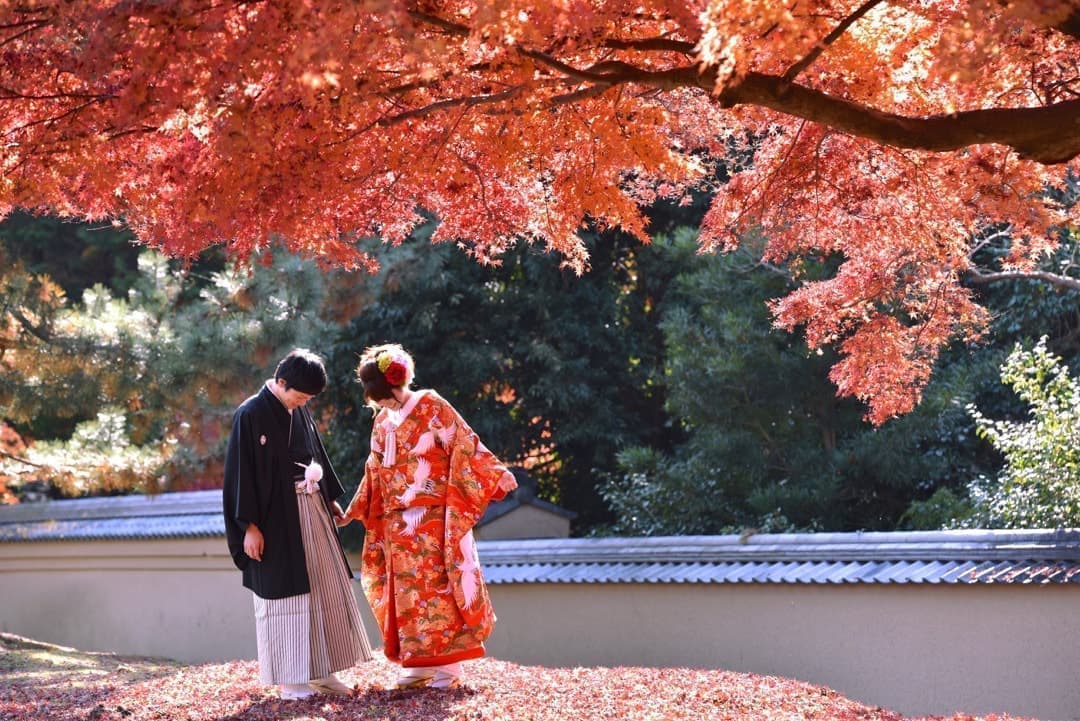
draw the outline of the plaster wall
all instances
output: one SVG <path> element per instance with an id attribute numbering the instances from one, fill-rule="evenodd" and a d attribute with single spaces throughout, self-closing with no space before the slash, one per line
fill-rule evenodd
<path id="1" fill-rule="evenodd" d="M 492 656 L 524 664 L 561 667 L 639 665 L 725 669 L 779 675 L 828 686 L 856 700 L 913 715 L 1006 713 L 1052 721 L 1080 721 L 1080 583 L 1037 586 L 984 585 L 602 584 L 500 584 L 489 587 L 499 620 L 487 649 Z M 225 550 L 224 538 L 178 540 L 15 543 L 0 544 L 0 630 L 86 650 L 165 656 L 188 662 L 255 658 L 253 602 Z M 382 641 L 357 582 L 353 587 L 373 645 Z"/>

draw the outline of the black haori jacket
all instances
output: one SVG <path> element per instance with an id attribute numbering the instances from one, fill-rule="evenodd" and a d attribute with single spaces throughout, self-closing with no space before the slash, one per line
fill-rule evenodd
<path id="1" fill-rule="evenodd" d="M 243 573 L 243 585 L 262 598 L 275 599 L 303 594 L 310 591 L 300 527 L 297 497 L 293 479 L 298 469 L 289 460 L 287 442 L 291 415 L 265 384 L 261 391 L 244 401 L 235 412 L 225 460 L 223 499 L 227 542 L 234 563 Z M 313 436 L 318 462 L 324 467 L 319 491 L 327 509 L 343 492 L 307 408 L 296 409 Z M 262 562 L 254 561 L 243 552 L 243 540 L 247 527 L 253 521 L 264 535 L 264 549 Z M 351 574 L 339 541 L 337 550 L 349 578 Z"/>

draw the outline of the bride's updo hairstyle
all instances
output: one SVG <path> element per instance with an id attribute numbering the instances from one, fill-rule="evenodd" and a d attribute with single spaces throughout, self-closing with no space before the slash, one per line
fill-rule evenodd
<path id="1" fill-rule="evenodd" d="M 371 405 L 376 405 L 380 401 L 393 397 L 393 390 L 406 388 L 412 383 L 414 372 L 414 360 L 399 344 L 383 344 L 369 347 L 363 352 L 356 370 L 356 376 L 363 387 L 365 400 Z"/>

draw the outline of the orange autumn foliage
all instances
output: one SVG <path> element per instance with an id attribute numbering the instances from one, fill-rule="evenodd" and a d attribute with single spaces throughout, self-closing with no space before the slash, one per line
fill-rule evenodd
<path id="1" fill-rule="evenodd" d="M 944 343 L 977 334 L 987 319 L 959 278 L 970 267 L 971 233 L 990 223 L 1010 223 L 1016 243 L 1011 265 L 1023 269 L 1053 246 L 1052 228 L 1077 221 L 1077 212 L 1043 201 L 1038 194 L 1080 163 L 1080 2 L 1076 0 L 633 0 L 400 0 L 221 2 L 198 0 L 44 2 L 0 2 L 0 215 L 18 207 L 76 217 L 123 219 L 143 242 L 184 258 L 220 242 L 241 258 L 262 250 L 273 237 L 332 266 L 373 267 L 352 241 L 360 233 L 400 243 L 429 210 L 442 222 L 433 240 L 456 242 L 482 262 L 497 262 L 500 251 L 521 238 L 558 251 L 579 272 L 589 261 L 576 231 L 587 221 L 649 239 L 643 205 L 705 187 L 716 194 L 700 233 L 703 250 L 733 246 L 744 231 L 759 226 L 768 237 L 767 260 L 794 263 L 808 254 L 843 258 L 835 276 L 806 283 L 772 307 L 779 327 L 805 327 L 810 345 L 837 344 L 843 356 L 832 375 L 841 392 L 866 400 L 875 423 L 913 408 Z M 733 157 L 730 183 L 716 183 L 718 165 Z"/>
<path id="2" fill-rule="evenodd" d="M 24 440 L 6 423 L 0 420 L 0 456 L 18 459 L 25 455 L 26 447 Z M 17 498 L 9 487 L 14 479 L 10 475 L 0 471 L 0 505 L 5 505 L 17 503 Z"/>

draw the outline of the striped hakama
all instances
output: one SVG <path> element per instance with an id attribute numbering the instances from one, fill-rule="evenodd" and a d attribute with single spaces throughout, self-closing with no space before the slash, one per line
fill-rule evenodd
<path id="1" fill-rule="evenodd" d="M 310 589 L 309 593 L 278 599 L 265 599 L 254 595 L 260 680 L 264 684 L 304 684 L 372 659 L 371 650 L 346 570 L 339 556 L 339 545 L 334 524 L 323 502 L 316 483 L 314 493 L 308 495 L 305 482 L 296 483 L 302 537 Z"/>

